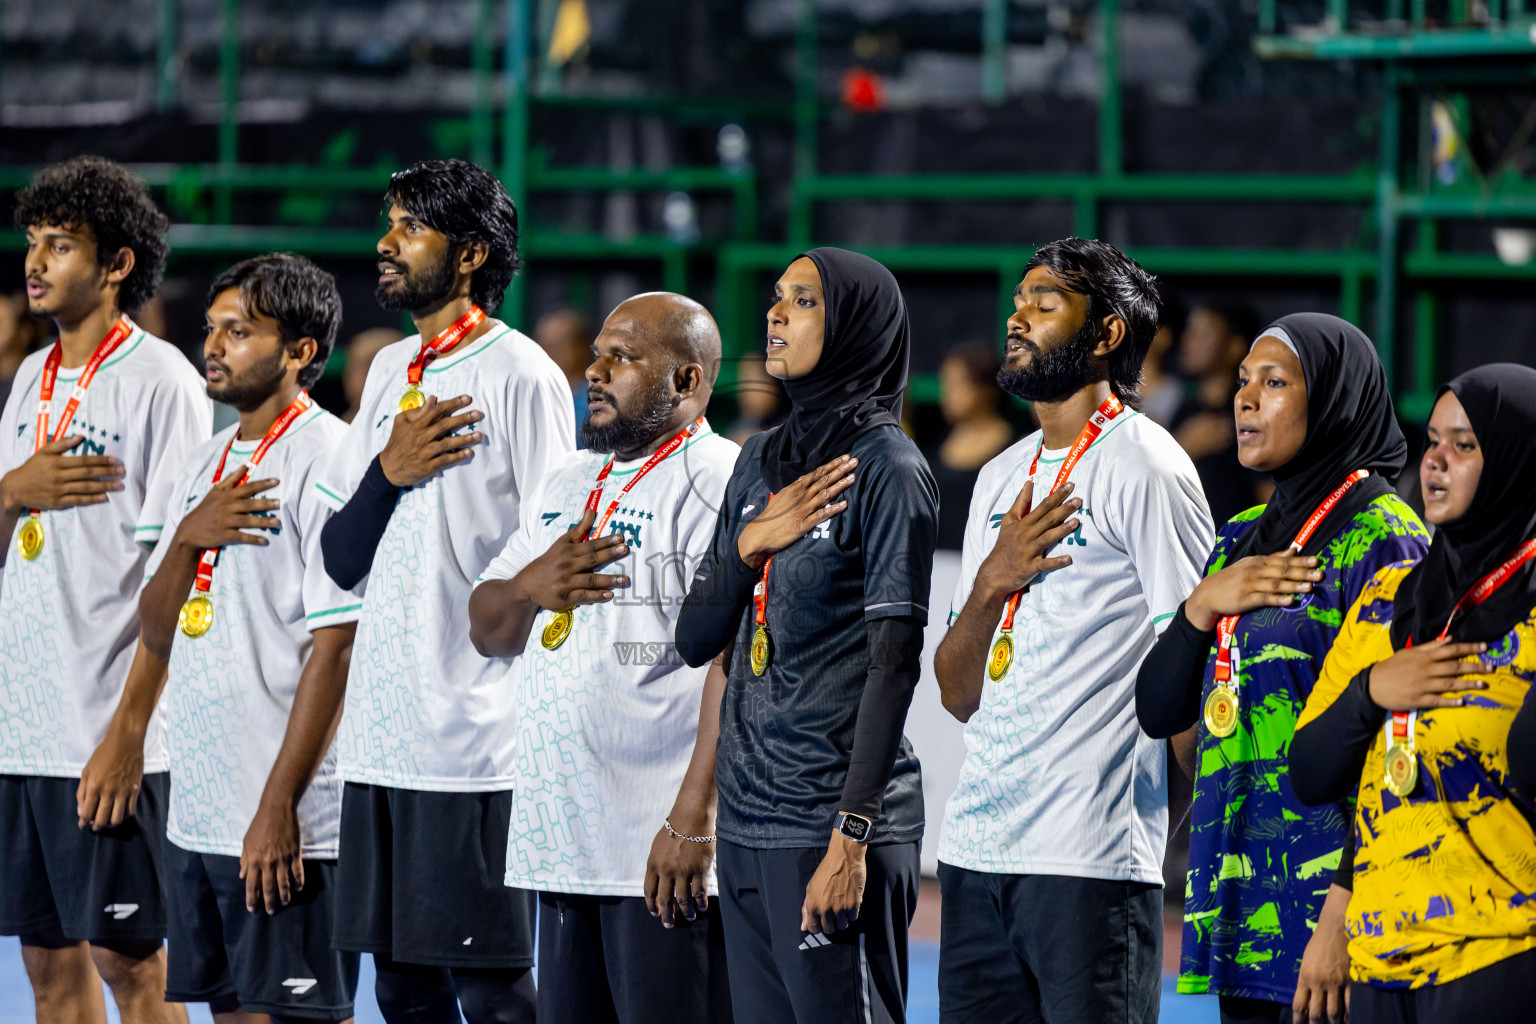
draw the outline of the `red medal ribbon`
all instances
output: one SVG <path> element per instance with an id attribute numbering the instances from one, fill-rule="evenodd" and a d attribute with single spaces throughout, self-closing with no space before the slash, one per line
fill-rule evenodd
<path id="1" fill-rule="evenodd" d="M 56 341 L 46 359 L 40 384 L 34 442 L 34 454 L 49 443 L 59 440 L 65 436 L 74 416 L 97 372 L 105 361 L 133 331 L 133 324 L 126 315 L 122 315 L 95 348 L 75 384 L 51 437 L 49 431 L 52 398 L 63 355 L 62 342 Z M 29 510 L 30 515 L 36 516 L 39 510 Z"/>
<path id="2" fill-rule="evenodd" d="M 767 579 L 773 557 L 771 554 L 764 562 L 758 580 L 753 589 L 753 599 L 755 612 L 754 624 L 760 627 L 766 625 L 767 591 Z M 774 496 L 774 492 L 769 492 L 769 503 Z"/>
<path id="3" fill-rule="evenodd" d="M 1299 553 L 1326 517 L 1353 486 L 1370 475 L 1368 470 L 1361 469 L 1352 473 L 1315 509 L 1298 532 L 1289 547 L 1291 553 Z M 1214 682 L 1225 683 L 1234 680 L 1231 651 L 1238 615 L 1221 616 L 1217 623 L 1217 642 L 1218 651 L 1214 671 Z"/>
<path id="4" fill-rule="evenodd" d="M 1073 468 L 1090 447 L 1102 434 L 1112 420 L 1124 411 L 1124 406 L 1115 394 L 1111 393 L 1100 405 L 1082 429 L 1059 470 L 1052 486 L 1051 493 L 1060 488 L 1067 480 Z M 1011 633 L 1014 617 L 1026 587 L 1010 595 L 1000 629 L 1004 633 Z M 1032 479 L 1036 471 L 1044 444 L 1043 433 L 1042 439 L 1030 464 L 1027 478 Z M 1025 507 L 1024 514 L 1028 513 L 1031 507 Z"/>
<path id="5" fill-rule="evenodd" d="M 469 310 L 449 327 L 429 341 L 424 341 L 420 349 L 407 368 L 408 385 L 419 386 L 425 368 L 428 364 L 460 342 L 486 319 L 486 314 L 478 304 L 472 304 Z"/>
<path id="6" fill-rule="evenodd" d="M 1449 635 L 1451 625 L 1457 615 L 1484 602 L 1513 576 L 1514 572 L 1536 556 L 1536 537 L 1523 542 L 1508 559 L 1489 573 L 1480 578 L 1456 604 L 1436 640 L 1445 640 Z M 1411 717 L 1415 712 L 1393 711 L 1392 716 L 1392 736 L 1394 740 L 1405 740 L 1411 728 Z M 1412 638 L 1408 637 L 1406 647 L 1412 647 Z"/>
<path id="7" fill-rule="evenodd" d="M 620 506 L 624 497 L 634 487 L 653 469 L 673 453 L 687 440 L 696 434 L 703 425 L 706 418 L 702 415 L 680 431 L 654 452 L 619 493 L 593 527 L 584 537 L 583 541 L 599 536 L 613 514 Z M 590 492 L 583 511 L 583 517 L 598 508 L 606 479 L 609 475 L 616 457 L 611 454 L 597 475 L 594 488 Z"/>
<path id="8" fill-rule="evenodd" d="M 248 476 L 250 469 L 258 465 L 266 453 L 299 416 L 308 410 L 313 403 L 306 391 L 301 391 L 297 396 L 271 425 L 243 468 L 240 479 L 236 481 L 236 487 Z M 218 559 L 219 548 L 208 548 L 201 552 L 194 586 L 198 593 L 207 594 L 211 588 L 213 571 Z M 212 476 L 214 485 L 221 480 L 229 453 L 238 437 L 238 429 L 228 442 Z"/>

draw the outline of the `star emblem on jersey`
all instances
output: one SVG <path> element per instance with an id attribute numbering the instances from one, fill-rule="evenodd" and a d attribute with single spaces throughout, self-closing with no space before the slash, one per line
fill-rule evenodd
<path id="1" fill-rule="evenodd" d="M 294 995 L 301 996 L 307 993 L 317 985 L 317 979 L 311 978 L 290 978 L 285 980 L 281 983 L 282 987 L 291 989 Z"/>
<path id="2" fill-rule="evenodd" d="M 124 920 L 131 916 L 139 910 L 140 905 L 135 903 L 116 903 L 107 905 L 104 909 L 104 912 L 112 915 L 115 920 Z"/>
<path id="3" fill-rule="evenodd" d="M 832 941 L 824 935 L 816 934 L 807 934 L 804 941 L 798 947 L 801 951 L 826 947 L 831 945 Z"/>

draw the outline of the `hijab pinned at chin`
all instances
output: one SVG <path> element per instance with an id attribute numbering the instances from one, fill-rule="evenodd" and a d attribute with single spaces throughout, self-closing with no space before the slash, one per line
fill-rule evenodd
<path id="1" fill-rule="evenodd" d="M 1274 337 L 1290 347 L 1301 365 L 1307 392 L 1307 428 L 1302 446 L 1293 458 L 1273 472 L 1275 492 L 1257 522 L 1232 546 L 1226 565 L 1249 555 L 1268 555 L 1287 548 L 1313 513 L 1352 472 L 1366 468 L 1372 475 L 1354 485 L 1324 519 L 1300 553 L 1314 556 L 1339 534 L 1357 514 L 1377 498 L 1392 492 L 1391 480 L 1400 474 L 1406 462 L 1407 444 L 1397 422 L 1385 372 L 1370 338 L 1342 318 L 1320 313 L 1298 313 L 1282 317 L 1260 332 L 1259 338 Z"/>
<path id="2" fill-rule="evenodd" d="M 767 435 L 760 470 L 771 491 L 781 490 L 804 474 L 849 451 L 854 441 L 863 434 L 885 425 L 899 426 L 902 395 L 907 382 L 910 342 L 907 310 L 900 290 L 889 269 L 869 257 L 843 249 L 823 247 L 800 254 L 813 262 L 819 275 L 825 302 L 825 324 L 821 355 L 815 367 L 799 378 L 782 382 L 792 407 L 786 421 Z"/>
<path id="3" fill-rule="evenodd" d="M 1439 527 L 1427 554 L 1405 577 L 1395 597 L 1391 634 L 1394 648 L 1401 649 L 1409 641 L 1420 644 L 1434 640 L 1448 623 L 1458 601 L 1483 577 L 1498 567 L 1526 540 L 1536 535 L 1536 369 L 1516 364 L 1489 364 L 1460 375 L 1441 388 L 1435 400 L 1453 392 L 1463 407 L 1483 455 L 1483 465 L 1472 501 L 1463 517 Z M 1494 642 L 1536 611 L 1536 563 L 1527 563 L 1483 602 L 1457 616 L 1449 633 L 1458 642 Z"/>

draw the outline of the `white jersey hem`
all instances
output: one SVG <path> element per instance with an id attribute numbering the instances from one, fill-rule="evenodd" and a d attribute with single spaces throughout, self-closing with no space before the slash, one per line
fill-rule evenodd
<path id="1" fill-rule="evenodd" d="M 594 882 L 571 877 L 523 875 L 508 871 L 504 876 L 504 885 L 508 887 L 550 893 L 563 893 L 576 895 L 607 896 L 630 898 L 644 898 L 643 882 L 618 883 L 614 882 Z M 718 888 L 712 878 L 706 890 L 711 897 L 718 896 Z"/>
<path id="2" fill-rule="evenodd" d="M 12 775 L 48 778 L 61 778 L 78 779 L 82 777 L 85 764 L 53 765 L 42 767 L 20 761 L 11 761 L 0 759 L 0 775 Z M 169 772 L 169 763 L 168 759 L 147 761 L 141 775 L 163 774 Z"/>
<path id="3" fill-rule="evenodd" d="M 244 851 L 238 845 L 204 841 L 172 829 L 167 828 L 166 838 L 179 848 L 189 852 L 205 855 L 240 857 Z M 301 860 L 337 860 L 339 856 L 339 844 L 328 846 L 314 846 L 307 844 L 301 844 Z"/>
<path id="4" fill-rule="evenodd" d="M 940 863 L 979 873 L 1060 876 L 1122 882 L 1153 883 L 1162 886 L 1164 881 L 1160 866 L 1147 865 L 1138 868 L 1115 862 L 1089 862 L 1040 859 L 983 860 L 957 856 L 941 847 L 938 858 Z"/>
<path id="5" fill-rule="evenodd" d="M 337 775 L 345 782 L 411 791 L 461 793 L 500 792 L 514 789 L 515 776 L 511 774 L 488 779 L 474 778 L 420 777 L 399 778 L 340 765 Z"/>

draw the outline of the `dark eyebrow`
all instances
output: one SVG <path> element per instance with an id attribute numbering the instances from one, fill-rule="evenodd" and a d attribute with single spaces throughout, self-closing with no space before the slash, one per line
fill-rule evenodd
<path id="1" fill-rule="evenodd" d="M 789 287 L 795 292 L 807 294 L 815 294 L 816 290 L 810 286 L 802 284 L 793 284 Z"/>
<path id="2" fill-rule="evenodd" d="M 1064 299 L 1068 297 L 1068 292 L 1059 286 L 1048 284 L 1034 284 L 1027 287 L 1028 293 L 1033 295 L 1048 294 L 1054 294 Z M 1027 290 L 1022 282 L 1014 288 L 1014 296 L 1019 297 Z"/>
<path id="3" fill-rule="evenodd" d="M 1271 363 L 1263 363 L 1248 369 L 1255 371 L 1277 370 L 1284 372 L 1286 368 L 1279 364 Z M 1240 369 L 1246 368 L 1246 359 L 1243 364 L 1240 364 Z"/>

